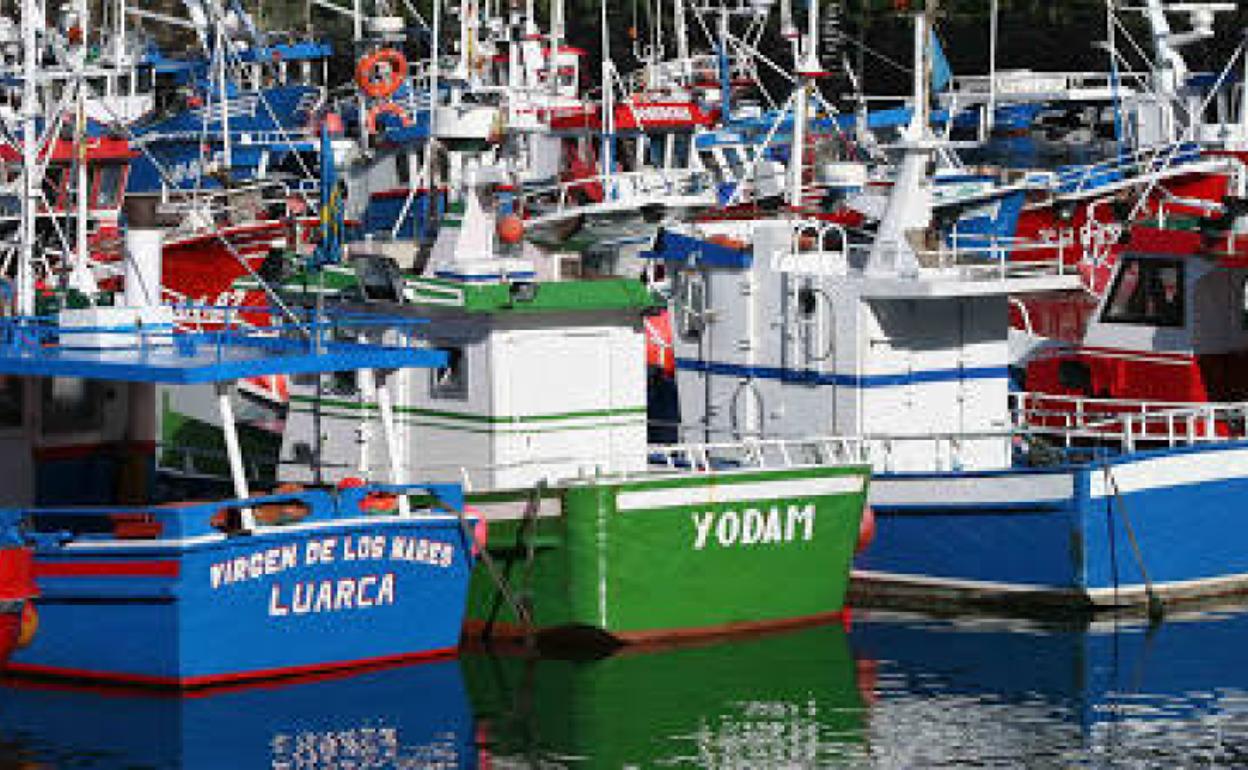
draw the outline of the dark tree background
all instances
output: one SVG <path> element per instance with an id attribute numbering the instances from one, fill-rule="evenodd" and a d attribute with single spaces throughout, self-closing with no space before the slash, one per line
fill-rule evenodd
<path id="1" fill-rule="evenodd" d="M 998 67 L 1054 71 L 1105 70 L 1108 64 L 1107 53 L 1097 45 L 1106 37 L 1105 0 L 1000 0 Z M 869 47 L 899 64 L 910 64 L 912 31 L 907 15 L 895 8 L 906 0 L 821 0 L 825 14 L 839 7 L 840 27 L 851 39 L 866 41 Z M 989 59 L 988 32 L 989 0 L 942 0 L 938 28 L 954 73 L 986 73 Z M 351 60 L 349 19 L 302 0 L 243 0 L 264 27 L 332 37 L 338 45 L 343 66 L 334 67 L 346 80 Z M 648 0 L 608 0 L 611 51 L 620 70 L 626 72 L 636 66 L 628 29 L 636 24 L 643 39 L 650 25 Z M 1194 69 L 1220 70 L 1248 27 L 1248 3 L 1243 3 L 1236 13 L 1219 16 L 1217 39 L 1187 49 Z M 589 50 L 588 81 L 597 84 L 600 44 L 600 0 L 565 0 L 569 43 Z M 902 93 L 908 90 L 908 75 L 872 55 L 861 56 L 851 43 L 844 48 L 855 64 L 861 63 L 868 93 Z M 149 22 L 138 22 L 176 48 L 188 42 L 176 29 Z M 1129 28 L 1141 45 L 1147 47 L 1147 34 L 1139 13 L 1124 13 Z M 145 9 L 181 15 L 180 0 L 156 0 L 141 3 Z M 415 8 L 429 20 L 430 0 L 411 0 Z M 770 39 L 765 49 L 777 52 L 786 50 L 778 39 Z M 544 27 L 549 0 L 537 0 Z M 428 47 L 416 42 L 408 53 L 415 55 Z M 405 9 L 404 0 L 391 0 L 392 8 Z M 802 8 L 803 0 L 793 0 L 796 13 Z M 1187 21 L 1179 17 L 1176 27 L 1184 29 Z M 350 0 L 335 0 L 340 6 L 350 7 Z M 670 0 L 662 2 L 670 14 Z M 924 0 L 909 0 L 916 5 Z"/>

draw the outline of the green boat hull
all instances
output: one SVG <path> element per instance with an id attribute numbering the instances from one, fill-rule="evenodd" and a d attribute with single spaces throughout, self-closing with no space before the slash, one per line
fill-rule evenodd
<path id="1" fill-rule="evenodd" d="M 624 642 L 642 642 L 818 621 L 842 612 L 867 489 L 868 471 L 861 467 L 830 467 L 708 474 L 680 474 L 640 481 L 588 480 L 548 492 L 540 515 L 526 517 L 521 510 L 538 508 L 521 498 L 498 494 L 469 497 L 490 519 L 489 553 L 497 570 L 479 564 L 471 584 L 468 611 L 470 633 L 499 637 L 530 633 L 550 635 L 594 631 Z M 529 623 L 517 615 L 517 605 L 529 608 Z"/>

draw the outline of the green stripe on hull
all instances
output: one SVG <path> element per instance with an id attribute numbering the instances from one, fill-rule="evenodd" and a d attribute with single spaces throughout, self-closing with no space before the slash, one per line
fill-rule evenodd
<path id="1" fill-rule="evenodd" d="M 497 416 L 400 406 L 395 407 L 396 414 L 408 414 L 487 424 L 515 424 L 529 422 L 552 422 L 601 417 L 608 417 L 646 415 L 647 406 L 641 406 L 602 410 L 589 410 L 528 415 Z M 356 412 L 362 411 L 377 412 L 377 403 L 302 396 L 291 396 L 291 403 L 312 404 L 319 404 L 322 412 L 334 409 Z M 310 407 L 303 411 L 311 411 Z"/>
<path id="2" fill-rule="evenodd" d="M 563 490 L 563 516 L 539 519 L 532 536 L 519 520 L 492 521 L 490 551 L 512 577 L 517 593 L 532 595 L 535 625 L 542 630 L 585 625 L 625 637 L 693 630 L 711 631 L 738 624 L 768 624 L 841 611 L 866 493 L 867 471 L 861 467 L 808 469 L 709 475 L 689 474 L 648 481 L 582 483 Z M 517 621 L 483 570 L 477 570 L 470 595 L 469 618 L 511 624 Z M 536 537 L 532 570 L 525 565 L 527 538 Z"/>

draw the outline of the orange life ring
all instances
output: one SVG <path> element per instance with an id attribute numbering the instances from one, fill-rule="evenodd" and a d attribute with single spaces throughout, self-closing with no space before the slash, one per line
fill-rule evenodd
<path id="1" fill-rule="evenodd" d="M 356 82 L 361 91 L 370 97 L 379 98 L 388 97 L 398 90 L 406 78 L 408 70 L 408 64 L 402 53 L 392 48 L 383 48 L 361 58 L 356 69 Z M 385 70 L 380 66 L 386 64 Z"/>
<path id="2" fill-rule="evenodd" d="M 378 116 L 382 114 L 389 114 L 398 117 L 404 127 L 411 125 L 410 117 L 406 111 L 400 106 L 393 102 L 384 102 L 376 105 L 369 110 L 366 117 L 366 126 L 369 133 L 374 134 L 377 128 L 376 124 Z"/>

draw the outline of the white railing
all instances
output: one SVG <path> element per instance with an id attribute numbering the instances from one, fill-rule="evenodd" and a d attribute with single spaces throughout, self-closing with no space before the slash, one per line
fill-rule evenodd
<path id="1" fill-rule="evenodd" d="M 996 73 L 995 94 L 998 101 L 1007 103 L 1013 100 L 1032 100 L 1038 95 L 1062 95 L 1073 98 L 1084 92 L 1110 93 L 1115 91 L 1124 93 L 1150 91 L 1151 76 L 1147 73 L 1137 72 L 1110 73 L 1106 72 L 1053 72 L 1008 71 Z M 975 96 L 987 97 L 993 90 L 993 76 L 978 75 L 974 76 L 956 76 L 953 80 L 953 93 L 961 100 Z"/>
<path id="2" fill-rule="evenodd" d="M 998 281 L 1010 279 L 1068 276 L 1077 279 L 1077 273 L 1072 266 L 1066 264 L 1064 253 L 1069 244 L 1063 241 L 1055 243 L 1028 240 L 1015 237 L 965 233 L 960 234 L 955 230 L 952 235 L 952 243 L 948 243 L 942 238 L 937 249 L 914 250 L 921 278 L 940 278 L 959 281 Z M 851 265 L 866 266 L 873 245 L 851 245 Z M 1053 257 L 1038 259 L 1013 259 L 1011 255 L 1017 251 L 1033 254 L 1038 252 L 1053 251 Z M 983 246 L 967 246 L 963 242 L 971 239 L 986 241 Z M 900 254 L 899 250 L 894 256 L 894 261 Z"/>
<path id="3" fill-rule="evenodd" d="M 841 437 L 814 437 L 799 439 L 775 439 L 747 438 L 738 441 L 652 445 L 649 450 L 653 463 L 667 468 L 705 472 L 737 467 L 764 468 L 796 468 L 851 463 L 864 463 L 867 457 L 861 439 Z"/>
<path id="4" fill-rule="evenodd" d="M 1013 394 L 1011 407 L 1015 425 L 1020 431 L 1055 438 L 1068 448 L 1079 442 L 1118 443 L 1125 451 L 1134 451 L 1138 446 L 1163 444 L 1170 447 L 1243 439 L 1248 418 L 1248 402 L 1171 402 L 1020 393 Z"/>
<path id="5" fill-rule="evenodd" d="M 623 207 L 662 204 L 663 198 L 703 196 L 708 204 L 714 201 L 714 190 L 709 172 L 698 169 L 648 169 L 639 171 L 615 173 L 571 180 L 554 185 L 524 191 L 518 198 L 518 205 L 533 212 L 532 222 L 553 221 L 593 211 L 597 208 L 615 210 Z M 589 202 L 572 197 L 575 192 L 582 191 L 598 185 L 603 193 L 602 203 Z"/>
<path id="6" fill-rule="evenodd" d="M 1201 159 L 1198 147 L 1191 143 L 1174 143 L 1174 144 L 1142 149 L 1101 162 L 1059 171 L 1055 174 L 1052 192 L 1060 194 L 1075 194 L 1098 190 L 1117 184 L 1128 184 L 1151 178 L 1156 175 L 1185 166 Z"/>

